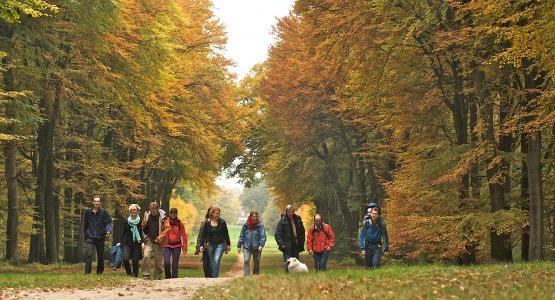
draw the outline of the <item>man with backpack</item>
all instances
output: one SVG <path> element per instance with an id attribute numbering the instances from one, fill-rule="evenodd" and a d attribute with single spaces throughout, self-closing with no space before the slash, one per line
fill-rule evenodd
<path id="1" fill-rule="evenodd" d="M 314 260 L 314 264 L 316 271 L 326 271 L 326 267 L 329 253 L 334 246 L 335 242 L 335 236 L 332 230 L 330 225 L 322 222 L 321 214 L 316 214 L 314 217 L 314 224 L 310 228 L 307 237 L 307 249 L 310 255 L 312 255 Z"/>
<path id="2" fill-rule="evenodd" d="M 382 241 L 383 243 L 383 251 L 388 252 L 389 244 L 386 226 L 382 219 L 380 217 L 380 209 L 377 207 L 371 207 L 367 209 L 368 215 L 364 218 L 361 231 L 360 232 L 360 247 L 361 253 L 366 259 L 366 268 L 374 267 L 375 268 L 379 267 L 382 253 Z"/>

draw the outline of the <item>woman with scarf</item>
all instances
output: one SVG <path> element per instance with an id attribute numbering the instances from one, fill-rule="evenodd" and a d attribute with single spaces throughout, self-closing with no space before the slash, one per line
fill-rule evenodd
<path id="1" fill-rule="evenodd" d="M 139 215 L 140 207 L 136 204 L 131 204 L 129 207 L 129 215 L 123 227 L 124 232 L 122 236 L 123 256 L 122 260 L 125 269 L 128 276 L 133 276 L 138 277 L 139 269 L 139 262 L 142 258 L 142 239 L 140 233 L 141 230 L 140 225 L 141 219 Z M 130 258 L 133 261 L 131 266 L 129 262 Z"/>
<path id="2" fill-rule="evenodd" d="M 243 253 L 244 261 L 244 276 L 250 276 L 250 259 L 252 254 L 254 262 L 253 274 L 260 274 L 260 269 L 259 265 L 261 252 L 265 244 L 266 236 L 263 224 L 260 222 L 258 212 L 253 210 L 250 213 L 246 222 L 242 227 L 237 246 L 239 254 Z"/>
<path id="3" fill-rule="evenodd" d="M 178 278 L 178 268 L 179 258 L 182 250 L 185 255 L 187 252 L 187 236 L 184 225 L 181 221 L 177 216 L 178 212 L 177 208 L 171 208 L 169 213 L 170 230 L 168 234 L 168 241 L 164 248 L 164 265 L 165 275 L 166 279 L 174 278 Z"/>

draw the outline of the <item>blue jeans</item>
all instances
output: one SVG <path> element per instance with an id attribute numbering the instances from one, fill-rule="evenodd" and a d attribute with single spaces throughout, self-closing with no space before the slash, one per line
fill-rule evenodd
<path id="1" fill-rule="evenodd" d="M 380 262 L 382 251 L 381 246 L 377 244 L 368 244 L 365 249 L 366 253 L 366 268 L 376 268 L 380 267 Z"/>
<path id="2" fill-rule="evenodd" d="M 254 261 L 253 274 L 259 274 L 260 272 L 259 266 L 260 258 L 260 251 L 256 248 L 251 249 L 243 247 L 242 249 L 243 253 L 244 263 L 244 273 L 243 271 L 244 276 L 249 276 L 250 274 L 250 260 L 252 254 L 252 256 Z"/>
<path id="3" fill-rule="evenodd" d="M 219 274 L 219 272 L 220 262 L 224 251 L 226 247 L 227 246 L 223 243 L 215 245 L 208 243 L 208 254 L 210 259 L 211 275 L 212 278 L 217 278 Z"/>
<path id="4" fill-rule="evenodd" d="M 327 260 L 328 260 L 329 255 L 329 251 L 325 251 L 321 253 L 320 253 L 313 252 L 314 266 L 316 270 L 317 271 L 326 271 Z"/>

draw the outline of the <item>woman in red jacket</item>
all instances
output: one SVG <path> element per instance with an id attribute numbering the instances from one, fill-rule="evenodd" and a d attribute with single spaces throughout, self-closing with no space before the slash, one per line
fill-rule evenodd
<path id="1" fill-rule="evenodd" d="M 310 228 L 307 235 L 307 249 L 314 259 L 314 264 L 316 271 L 326 271 L 326 266 L 329 254 L 335 243 L 335 236 L 331 228 L 328 224 L 323 223 L 319 214 L 316 214 L 314 218 L 314 224 Z"/>
<path id="2" fill-rule="evenodd" d="M 166 279 L 173 278 L 178 278 L 178 266 L 180 254 L 181 250 L 185 255 L 187 252 L 187 236 L 184 225 L 181 221 L 177 216 L 177 208 L 170 208 L 170 216 L 169 220 L 171 228 L 168 234 L 168 241 L 164 248 L 164 263 L 165 275 Z"/>

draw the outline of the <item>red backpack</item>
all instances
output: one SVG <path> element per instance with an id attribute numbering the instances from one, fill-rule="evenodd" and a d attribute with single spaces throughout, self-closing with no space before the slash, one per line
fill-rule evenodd
<path id="1" fill-rule="evenodd" d="M 181 243 L 181 236 L 180 231 L 181 225 L 181 221 L 180 221 L 173 225 L 171 225 L 171 228 L 168 234 L 168 244 L 172 245 L 176 245 Z"/>

